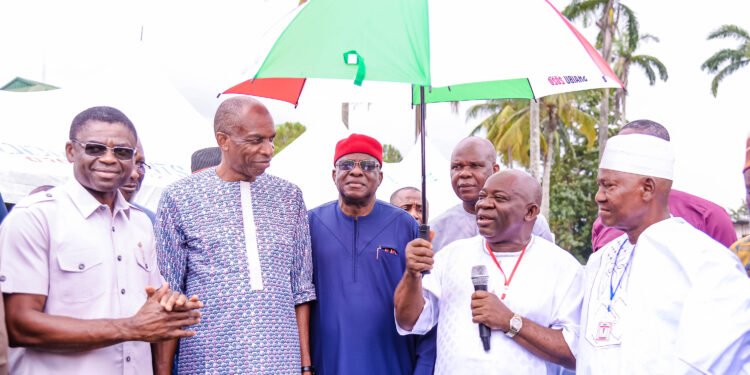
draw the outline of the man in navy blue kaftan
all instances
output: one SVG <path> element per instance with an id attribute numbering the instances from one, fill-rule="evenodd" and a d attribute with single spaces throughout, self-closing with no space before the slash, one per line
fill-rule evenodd
<path id="1" fill-rule="evenodd" d="M 418 236 L 418 223 L 405 211 L 375 198 L 375 193 L 382 180 L 382 145 L 376 140 L 365 135 L 354 134 L 338 142 L 334 158 L 333 179 L 339 191 L 339 199 L 317 207 L 308 213 L 312 245 L 314 283 L 316 287 L 317 301 L 311 307 L 311 346 L 313 363 L 320 375 L 345 374 L 432 374 L 435 357 L 435 332 L 423 337 L 404 337 L 397 333 L 393 316 L 393 294 L 406 267 L 405 254 L 406 244 Z"/>

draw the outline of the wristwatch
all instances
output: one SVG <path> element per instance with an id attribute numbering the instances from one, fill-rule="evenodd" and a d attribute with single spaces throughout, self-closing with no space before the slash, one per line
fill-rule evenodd
<path id="1" fill-rule="evenodd" d="M 512 318 L 511 317 L 509 325 L 509 329 L 506 333 L 506 336 L 512 338 L 517 334 L 519 333 L 522 328 L 523 324 L 522 318 L 519 314 L 514 314 Z"/>
<path id="2" fill-rule="evenodd" d="M 309 373 L 313 375 L 315 375 L 316 374 L 315 369 L 313 366 L 302 366 L 301 368 L 301 372 L 302 374 Z"/>

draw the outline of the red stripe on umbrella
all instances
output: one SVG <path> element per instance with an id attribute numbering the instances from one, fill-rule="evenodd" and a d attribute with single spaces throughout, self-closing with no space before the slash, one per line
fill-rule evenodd
<path id="1" fill-rule="evenodd" d="M 259 96 L 288 102 L 297 106 L 301 92 L 304 86 L 306 79 L 302 78 L 260 78 L 242 82 L 224 91 L 223 94 L 241 94 L 255 96 Z"/>
<path id="2" fill-rule="evenodd" d="M 622 87 L 625 86 L 620 80 L 608 64 L 596 50 L 587 40 L 570 22 L 560 11 L 551 4 L 549 0 L 546 0 L 547 4 L 550 5 L 568 27 L 582 45 L 595 64 L 607 78 L 612 79 Z"/>

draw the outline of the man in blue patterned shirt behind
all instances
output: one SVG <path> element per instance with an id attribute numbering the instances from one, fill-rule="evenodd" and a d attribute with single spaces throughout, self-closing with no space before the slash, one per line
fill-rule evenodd
<path id="1" fill-rule="evenodd" d="M 215 136 L 222 154 L 221 164 L 187 177 L 169 186 L 161 196 L 155 228 L 159 263 L 162 274 L 174 290 L 200 295 L 205 305 L 200 323 L 192 328 L 198 333 L 189 340 L 180 341 L 177 373 L 182 374 L 299 374 L 310 368 L 308 329 L 310 309 L 308 303 L 316 298 L 312 279 L 312 266 L 310 240 L 305 206 L 300 189 L 287 181 L 264 173 L 273 157 L 275 129 L 271 115 L 261 103 L 248 97 L 233 97 L 223 102 L 217 110 L 214 121 Z M 157 354 L 157 360 L 168 364 L 174 356 L 176 344 Z"/>

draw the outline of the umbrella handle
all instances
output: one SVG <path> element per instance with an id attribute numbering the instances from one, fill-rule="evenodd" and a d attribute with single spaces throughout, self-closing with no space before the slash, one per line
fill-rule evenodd
<path id="1" fill-rule="evenodd" d="M 427 224 L 421 224 L 419 227 L 419 237 L 425 240 L 430 241 L 430 226 Z M 423 276 L 431 273 L 427 270 L 422 272 Z"/>

